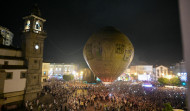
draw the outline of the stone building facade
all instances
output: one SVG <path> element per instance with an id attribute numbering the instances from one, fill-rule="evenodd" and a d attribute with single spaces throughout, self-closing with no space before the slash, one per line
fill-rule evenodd
<path id="1" fill-rule="evenodd" d="M 67 75 L 76 73 L 78 70 L 78 65 L 74 64 L 70 63 L 72 64 L 58 63 L 50 63 L 50 66 L 49 75 Z"/>
<path id="2" fill-rule="evenodd" d="M 158 78 L 163 77 L 167 77 L 168 75 L 168 67 L 161 65 L 156 67 L 155 68 L 156 80 L 158 80 Z"/>
<path id="3" fill-rule="evenodd" d="M 28 68 L 27 75 L 26 90 L 25 97 L 25 101 L 36 99 L 41 90 L 41 81 L 42 67 L 43 57 L 44 39 L 46 38 L 46 34 L 43 29 L 43 24 L 46 20 L 41 17 L 40 11 L 38 7 L 36 5 L 33 9 L 33 11 L 30 15 L 23 18 L 25 21 L 25 25 L 24 27 L 22 39 L 23 39 L 22 45 L 23 53 L 23 57 L 24 57 L 26 61 L 26 65 Z"/>
<path id="4" fill-rule="evenodd" d="M 13 47 L 2 45 L 0 45 L 0 107 L 4 105 L 14 104 L 21 104 L 24 97 L 25 88 L 26 80 L 27 67 L 23 64 L 25 63 L 24 58 L 23 58 L 21 49 L 18 49 Z"/>
<path id="5" fill-rule="evenodd" d="M 12 40 L 9 40 L 10 44 L 4 44 L 0 43 L 0 110 L 3 105 L 6 108 L 11 105 L 16 107 L 24 101 L 30 101 L 36 99 L 38 95 L 41 91 L 41 87 L 42 65 L 43 57 L 44 39 L 46 38 L 46 34 L 43 29 L 43 24 L 46 20 L 42 18 L 40 12 L 39 8 L 35 5 L 32 10 L 30 15 L 23 18 L 25 20 L 23 33 L 22 38 L 22 48 L 19 49 L 12 46 Z M 10 33 L 9 31 L 9 34 L 14 35 Z M 9 36 L 4 36 L 7 37 Z"/>
<path id="6" fill-rule="evenodd" d="M 153 75 L 153 65 L 138 65 L 134 66 L 130 66 L 130 73 L 136 75 L 138 78 L 138 80 L 143 81 L 151 81 L 152 80 L 151 76 Z"/>

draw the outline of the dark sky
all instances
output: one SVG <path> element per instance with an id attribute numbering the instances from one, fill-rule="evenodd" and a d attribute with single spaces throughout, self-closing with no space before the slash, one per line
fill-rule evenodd
<path id="1" fill-rule="evenodd" d="M 82 53 L 83 48 L 86 42 L 93 32 L 102 27 L 107 26 L 114 26 L 127 35 L 133 44 L 135 49 L 135 56 L 132 64 L 150 64 L 154 65 L 158 64 L 169 65 L 178 62 L 182 59 L 182 47 L 180 31 L 178 4 L 177 0 L 39 0 L 37 2 L 41 10 L 42 15 L 47 21 L 44 25 L 48 35 L 47 39 L 45 40 L 44 59 L 45 61 L 64 62 L 71 63 L 85 64 Z M 14 33 L 14 45 L 17 46 L 20 44 L 20 39 L 21 33 L 23 29 L 23 22 L 22 17 L 29 15 L 29 11 L 35 1 L 23 0 L 5 0 L 1 2 L 0 11 L 1 9 L 0 25 L 9 29 Z"/>

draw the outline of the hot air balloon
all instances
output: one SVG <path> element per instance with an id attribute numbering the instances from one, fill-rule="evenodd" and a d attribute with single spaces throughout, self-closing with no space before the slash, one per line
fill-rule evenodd
<path id="1" fill-rule="evenodd" d="M 105 84 L 109 84 L 111 83 L 119 77 L 129 65 L 131 62 L 133 58 L 134 54 L 134 49 L 132 44 L 126 35 L 122 33 L 117 29 L 113 27 L 104 27 L 96 32 L 89 38 L 84 47 L 83 51 L 83 55 L 86 62 L 89 67 L 96 76 Z"/>

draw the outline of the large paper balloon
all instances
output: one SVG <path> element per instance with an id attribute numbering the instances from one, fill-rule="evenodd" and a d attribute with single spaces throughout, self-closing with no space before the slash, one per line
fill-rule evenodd
<path id="1" fill-rule="evenodd" d="M 108 84 L 112 82 L 118 78 L 130 64 L 133 58 L 134 54 L 134 49 L 132 44 L 126 35 L 122 33 L 117 29 L 113 27 L 105 27 L 101 29 L 93 34 L 88 40 L 84 47 L 83 51 L 83 55 L 85 60 L 89 67 L 95 75 L 99 78 L 100 78 L 103 83 Z"/>

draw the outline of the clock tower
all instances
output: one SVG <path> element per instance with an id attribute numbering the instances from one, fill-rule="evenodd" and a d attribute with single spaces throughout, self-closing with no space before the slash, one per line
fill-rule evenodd
<path id="1" fill-rule="evenodd" d="M 41 14 L 39 9 L 36 4 L 31 11 L 31 15 L 22 18 L 25 20 L 25 21 L 23 33 L 22 42 L 23 55 L 26 61 L 25 64 L 26 65 L 28 69 L 26 79 L 26 85 L 24 101 L 29 101 L 34 100 L 41 91 L 41 83 L 42 67 L 43 57 L 44 39 L 46 38 L 46 34 L 43 29 L 43 24 L 46 20 L 42 18 L 41 19 Z"/>

